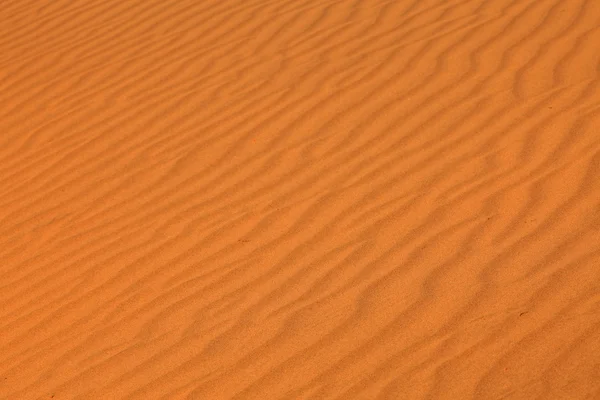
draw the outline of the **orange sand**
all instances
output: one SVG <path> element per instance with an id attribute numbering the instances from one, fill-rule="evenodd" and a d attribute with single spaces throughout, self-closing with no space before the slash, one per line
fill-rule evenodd
<path id="1" fill-rule="evenodd" d="M 179 1 L 129 0 L 44 1 L 7 0 L 0 7 L 0 399 L 259 399 L 263 400 L 380 399 L 600 399 L 600 0 L 183 0 Z"/>

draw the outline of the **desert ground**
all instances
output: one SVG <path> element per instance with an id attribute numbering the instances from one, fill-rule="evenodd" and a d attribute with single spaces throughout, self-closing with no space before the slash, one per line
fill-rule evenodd
<path id="1" fill-rule="evenodd" d="M 118 0 L 54 1 L 6 0 L 0 7 L 0 399 L 368 400 L 495 399 L 554 400 L 600 399 L 600 0 Z"/>

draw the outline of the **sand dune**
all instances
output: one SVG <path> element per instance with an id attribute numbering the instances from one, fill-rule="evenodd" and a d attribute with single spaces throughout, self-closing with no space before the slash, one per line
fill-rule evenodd
<path id="1" fill-rule="evenodd" d="M 10 0 L 2 3 L 0 26 L 0 399 L 236 399 L 600 399 L 600 2 L 593 0 L 312 0 L 52 1 Z"/>

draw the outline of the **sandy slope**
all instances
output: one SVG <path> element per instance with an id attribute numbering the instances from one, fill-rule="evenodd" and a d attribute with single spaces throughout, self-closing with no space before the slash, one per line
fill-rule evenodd
<path id="1" fill-rule="evenodd" d="M 183 0 L 115 0 L 57 1 L 7 0 L 0 10 L 0 389 L 1 399 L 517 399 L 600 399 L 600 2 L 596 0 Z"/>

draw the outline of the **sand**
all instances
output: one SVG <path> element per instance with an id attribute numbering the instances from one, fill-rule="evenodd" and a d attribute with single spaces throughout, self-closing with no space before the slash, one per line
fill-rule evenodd
<path id="1" fill-rule="evenodd" d="M 0 11 L 0 399 L 273 399 L 600 399 L 600 2 L 596 0 L 183 0 L 179 1 L 127 0 L 48 1 L 7 0 Z"/>

